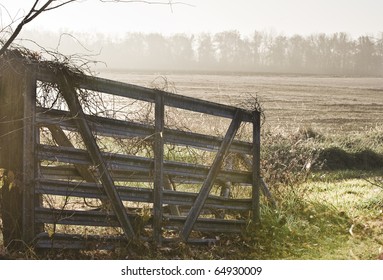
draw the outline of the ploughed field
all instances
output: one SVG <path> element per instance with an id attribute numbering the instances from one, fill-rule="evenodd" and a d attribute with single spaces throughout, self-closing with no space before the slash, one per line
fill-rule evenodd
<path id="1" fill-rule="evenodd" d="M 383 125 L 383 78 L 311 76 L 281 75 L 212 74 L 184 73 L 165 73 L 133 72 L 112 70 L 104 71 L 98 74 L 102 77 L 152 88 L 160 88 L 183 95 L 190 96 L 211 101 L 238 106 L 249 106 L 257 98 L 264 110 L 266 120 L 263 128 L 280 129 L 287 131 L 294 131 L 300 127 L 308 127 L 325 134 L 335 134 L 349 132 L 362 132 Z"/>

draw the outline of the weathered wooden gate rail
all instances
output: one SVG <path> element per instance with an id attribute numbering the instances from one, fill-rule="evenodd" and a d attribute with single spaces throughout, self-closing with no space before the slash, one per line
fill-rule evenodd
<path id="1" fill-rule="evenodd" d="M 0 124 L 1 138 L 0 162 L 3 168 L 16 171 L 23 192 L 22 219 L 22 240 L 29 245 L 32 241 L 37 248 L 63 247 L 67 248 L 109 245 L 109 241 L 113 242 L 136 238 L 142 228 L 147 228 L 151 239 L 159 243 L 168 239 L 164 234 L 165 229 L 178 233 L 177 240 L 192 241 L 192 232 L 240 232 L 247 221 L 216 215 L 204 215 L 216 211 L 250 211 L 253 222 L 258 222 L 260 218 L 259 207 L 260 183 L 260 113 L 256 111 L 251 112 L 238 108 L 174 94 L 167 92 L 84 75 L 70 76 L 64 71 L 55 73 L 40 65 L 27 65 L 23 62 L 16 72 L 10 67 L 1 76 L 1 100 L 9 106 L 21 102 L 21 111 L 3 110 L 0 114 L 4 121 Z M 155 125 L 88 115 L 81 110 L 76 94 L 78 88 L 154 103 L 155 107 Z M 173 107 L 230 119 L 232 122 L 224 138 L 169 128 L 165 128 L 165 107 Z M 141 138 L 153 140 L 154 158 L 100 151 L 94 137 L 95 133 L 99 136 L 113 137 L 121 139 Z M 217 152 L 212 167 L 184 162 L 164 160 L 164 148 L 166 144 L 190 147 Z M 110 202 L 111 207 L 97 211 L 77 209 L 47 207 L 40 199 L 45 195 L 98 199 Z M 57 84 L 68 104 L 69 111 L 36 107 L 37 81 Z M 96 236 L 47 231 L 45 225 L 70 225 L 116 227 L 122 228 L 126 236 Z M 234 199 L 210 194 L 211 187 L 219 182 L 228 182 L 252 188 L 250 198 Z M 224 170 L 221 165 L 229 151 L 243 155 L 249 155 L 252 160 L 251 171 Z M 252 123 L 253 131 L 253 142 L 234 140 L 236 133 L 242 121 Z M 137 211 L 127 204 L 133 202 L 146 203 L 151 208 L 150 217 L 137 226 Z M 174 182 L 201 185 L 199 193 L 172 190 L 167 186 L 169 178 Z M 87 150 L 75 148 L 62 131 L 75 131 L 82 136 Z M 58 145 L 43 144 L 40 140 L 40 130 L 45 127 L 50 130 Z M 123 182 L 131 184 L 135 182 L 153 182 L 153 188 L 125 186 Z M 178 208 L 169 212 L 166 208 L 173 205 Z M 7 132 L 13 137 L 6 137 Z M 49 165 L 45 162 L 55 162 Z"/>

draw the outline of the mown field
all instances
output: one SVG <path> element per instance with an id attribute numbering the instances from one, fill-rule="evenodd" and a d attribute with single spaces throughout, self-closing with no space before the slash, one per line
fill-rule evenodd
<path id="1" fill-rule="evenodd" d="M 277 208 L 272 208 L 264 198 L 262 202 L 262 226 L 249 225 L 243 234 L 230 236 L 217 235 L 218 242 L 211 246 L 191 246 L 183 244 L 175 244 L 159 248 L 147 243 L 137 244 L 111 252 L 83 252 L 79 255 L 61 255 L 61 258 L 140 259 L 377 259 L 383 252 L 383 145 L 383 78 L 333 77 L 318 76 L 213 74 L 153 73 L 114 71 L 104 71 L 98 76 L 133 84 L 164 89 L 180 94 L 232 105 L 246 107 L 253 106 L 255 99 L 261 105 L 265 116 L 262 128 L 262 174 L 277 202 Z M 212 134 L 225 129 L 226 122 L 209 122 L 202 116 L 193 116 L 192 120 L 204 130 L 211 130 Z M 43 257 L 57 258 L 57 254 Z M 190 122 L 185 115 L 184 123 Z M 37 258 L 42 256 L 32 255 Z"/>
<path id="2" fill-rule="evenodd" d="M 155 73 L 128 73 L 121 71 L 105 71 L 100 73 L 101 76 L 121 81 L 150 87 L 157 86 L 162 87 L 166 84 L 169 89 L 180 94 L 232 105 L 243 105 L 256 96 L 261 103 L 266 115 L 265 129 L 290 131 L 294 131 L 301 127 L 310 127 L 323 133 L 340 134 L 344 133 L 365 132 L 383 124 L 383 78 L 333 77 L 322 76 L 264 75 L 230 75 Z"/>

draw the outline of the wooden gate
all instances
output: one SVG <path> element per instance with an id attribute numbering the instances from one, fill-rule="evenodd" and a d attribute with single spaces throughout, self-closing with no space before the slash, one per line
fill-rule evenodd
<path id="1" fill-rule="evenodd" d="M 113 244 L 137 238 L 153 240 L 159 244 L 172 240 L 190 242 L 209 239 L 209 233 L 240 233 L 250 220 L 258 222 L 260 218 L 260 113 L 179 95 L 159 90 L 83 75 L 49 63 L 44 64 L 15 59 L 2 63 L 0 102 L 1 100 L 0 125 L 1 141 L 0 166 L 15 173 L 14 184 L 18 185 L 22 194 L 22 241 L 40 248 L 109 248 Z M 97 93 L 103 103 L 116 98 L 122 105 L 124 98 L 155 106 L 152 120 L 145 122 L 120 117 L 115 112 L 110 115 L 93 113 L 85 107 L 80 92 Z M 167 110 L 199 113 L 200 118 L 190 118 L 196 122 L 209 116 L 229 120 L 226 133 L 222 137 L 173 128 L 166 123 Z M 171 159 L 165 155 L 172 147 L 188 147 L 198 156 L 200 151 L 209 153 L 209 165 L 189 161 L 182 158 Z M 129 144 L 133 140 L 147 143 L 150 151 L 146 154 L 113 151 L 113 142 Z M 244 122 L 251 127 L 250 141 L 238 140 L 234 138 Z M 249 171 L 239 164 L 226 164 L 229 153 L 231 158 L 252 159 L 252 165 Z M 43 104 L 41 94 L 44 90 L 52 99 L 49 106 Z M 240 198 L 228 195 L 236 188 L 245 193 Z M 127 102 L 131 106 L 121 107 L 129 111 L 134 104 Z M 103 229 L 103 233 L 98 233 L 97 229 Z M 112 146 L 108 151 L 104 146 Z"/>

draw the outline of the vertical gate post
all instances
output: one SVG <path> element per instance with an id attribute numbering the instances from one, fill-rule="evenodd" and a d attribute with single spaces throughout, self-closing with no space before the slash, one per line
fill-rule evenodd
<path id="1" fill-rule="evenodd" d="M 11 249 L 16 248 L 20 248 L 23 244 L 28 245 L 33 240 L 35 233 L 35 227 L 34 216 L 35 204 L 38 198 L 35 194 L 35 153 L 36 132 L 34 124 L 36 100 L 36 80 L 31 70 L 20 60 L 10 55 L 2 57 L 2 63 L 0 87 L 0 167 L 5 169 L 3 185 L 1 186 L 2 198 L 2 206 L 3 234 L 5 246 Z M 20 240 L 24 243 L 20 244 Z"/>
<path id="2" fill-rule="evenodd" d="M 155 101 L 155 123 L 154 164 L 154 206 L 153 204 L 154 212 L 154 219 L 153 223 L 154 237 L 155 242 L 160 246 L 162 239 L 162 218 L 163 212 L 162 208 L 164 176 L 163 168 L 164 148 L 163 132 L 164 130 L 164 119 L 165 115 L 164 108 L 164 97 L 162 93 L 157 93 Z"/>
<path id="3" fill-rule="evenodd" d="M 252 219 L 256 224 L 260 224 L 260 192 L 261 187 L 260 164 L 260 147 L 261 149 L 260 141 L 260 121 L 261 115 L 259 111 L 253 111 L 253 145 L 252 158 L 253 156 L 252 165 Z"/>
<path id="4" fill-rule="evenodd" d="M 26 71 L 24 88 L 23 92 L 24 102 L 23 136 L 23 180 L 22 184 L 24 189 L 23 192 L 23 223 L 22 238 L 25 243 L 28 244 L 33 241 L 36 232 L 35 221 L 35 204 L 38 203 L 38 198 L 35 194 L 35 187 L 37 175 L 37 165 L 35 153 L 37 132 L 35 126 L 36 100 L 36 80 L 35 76 L 32 72 Z"/>

